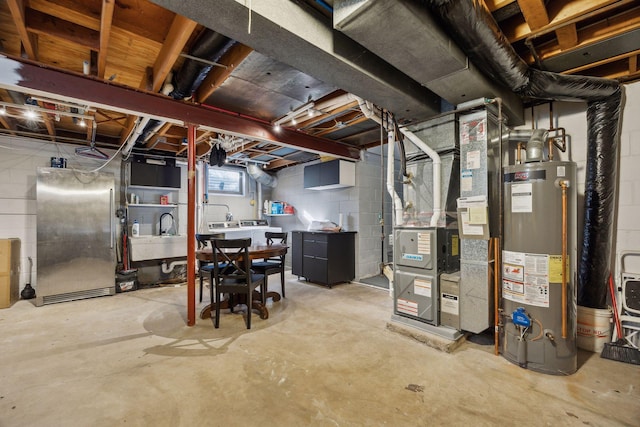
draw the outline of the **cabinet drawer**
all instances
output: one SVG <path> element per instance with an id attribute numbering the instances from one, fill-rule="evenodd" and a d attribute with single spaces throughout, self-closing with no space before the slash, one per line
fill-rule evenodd
<path id="1" fill-rule="evenodd" d="M 305 278 L 311 281 L 316 281 L 322 283 L 328 283 L 328 261 L 325 259 L 309 257 L 305 256 L 303 259 L 303 267 Z"/>
<path id="2" fill-rule="evenodd" d="M 306 240 L 320 242 L 328 242 L 329 238 L 329 235 L 325 233 L 318 233 L 310 232 L 305 234 L 304 239 Z"/>
<path id="3" fill-rule="evenodd" d="M 305 240 L 303 243 L 303 252 L 305 256 L 319 257 L 323 258 L 327 258 L 327 242 L 316 241 L 310 240 Z"/>

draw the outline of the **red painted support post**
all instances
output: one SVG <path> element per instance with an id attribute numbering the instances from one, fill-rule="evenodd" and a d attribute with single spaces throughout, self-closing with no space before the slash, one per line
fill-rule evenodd
<path id="1" fill-rule="evenodd" d="M 195 259 L 196 253 L 195 234 L 195 216 L 196 194 L 196 151 L 195 147 L 196 131 L 196 126 L 192 124 L 187 124 L 188 128 L 188 208 L 187 235 L 187 290 L 188 294 L 187 298 L 188 322 L 188 326 L 195 325 Z"/>

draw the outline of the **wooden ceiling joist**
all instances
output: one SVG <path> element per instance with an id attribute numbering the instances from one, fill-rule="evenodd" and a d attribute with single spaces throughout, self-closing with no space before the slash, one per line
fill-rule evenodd
<path id="1" fill-rule="evenodd" d="M 48 36 L 59 38 L 90 49 L 94 51 L 99 51 L 100 47 L 100 36 L 99 32 L 74 23 L 57 18 L 32 9 L 27 8 L 25 11 L 25 24 L 29 32 L 37 34 L 45 34 Z"/>
<path id="2" fill-rule="evenodd" d="M 36 49 L 37 43 L 35 35 L 29 33 L 26 26 L 25 11 L 23 0 L 7 0 L 7 6 L 8 4 L 16 28 L 21 40 L 22 46 L 28 57 L 33 60 L 38 60 L 37 50 Z"/>
<path id="3" fill-rule="evenodd" d="M 99 40 L 99 48 L 97 66 L 97 76 L 100 78 L 104 78 L 106 66 L 107 55 L 115 4 L 115 0 L 102 0 L 102 7 Z"/>
<path id="4" fill-rule="evenodd" d="M 157 92 L 160 90 L 165 80 L 196 27 L 197 23 L 182 16 L 176 15 L 173 20 L 161 49 L 155 61 L 153 68 L 152 91 Z"/>

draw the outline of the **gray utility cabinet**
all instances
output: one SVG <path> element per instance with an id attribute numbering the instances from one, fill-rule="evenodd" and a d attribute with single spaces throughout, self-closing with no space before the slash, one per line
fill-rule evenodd
<path id="1" fill-rule="evenodd" d="M 336 232 L 292 231 L 292 274 L 310 281 L 330 286 L 334 284 L 344 282 L 349 282 L 355 278 L 355 232 Z"/>

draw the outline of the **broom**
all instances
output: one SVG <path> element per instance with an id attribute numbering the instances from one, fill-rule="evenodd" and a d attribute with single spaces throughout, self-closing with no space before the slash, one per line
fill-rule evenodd
<path id="1" fill-rule="evenodd" d="M 610 275 L 609 282 L 609 291 L 610 291 L 614 317 L 618 340 L 615 342 L 605 343 L 601 355 L 602 359 L 603 358 L 634 364 L 640 365 L 640 350 L 633 347 L 628 346 L 624 337 L 618 310 L 617 305 L 615 291 L 612 278 Z"/>

